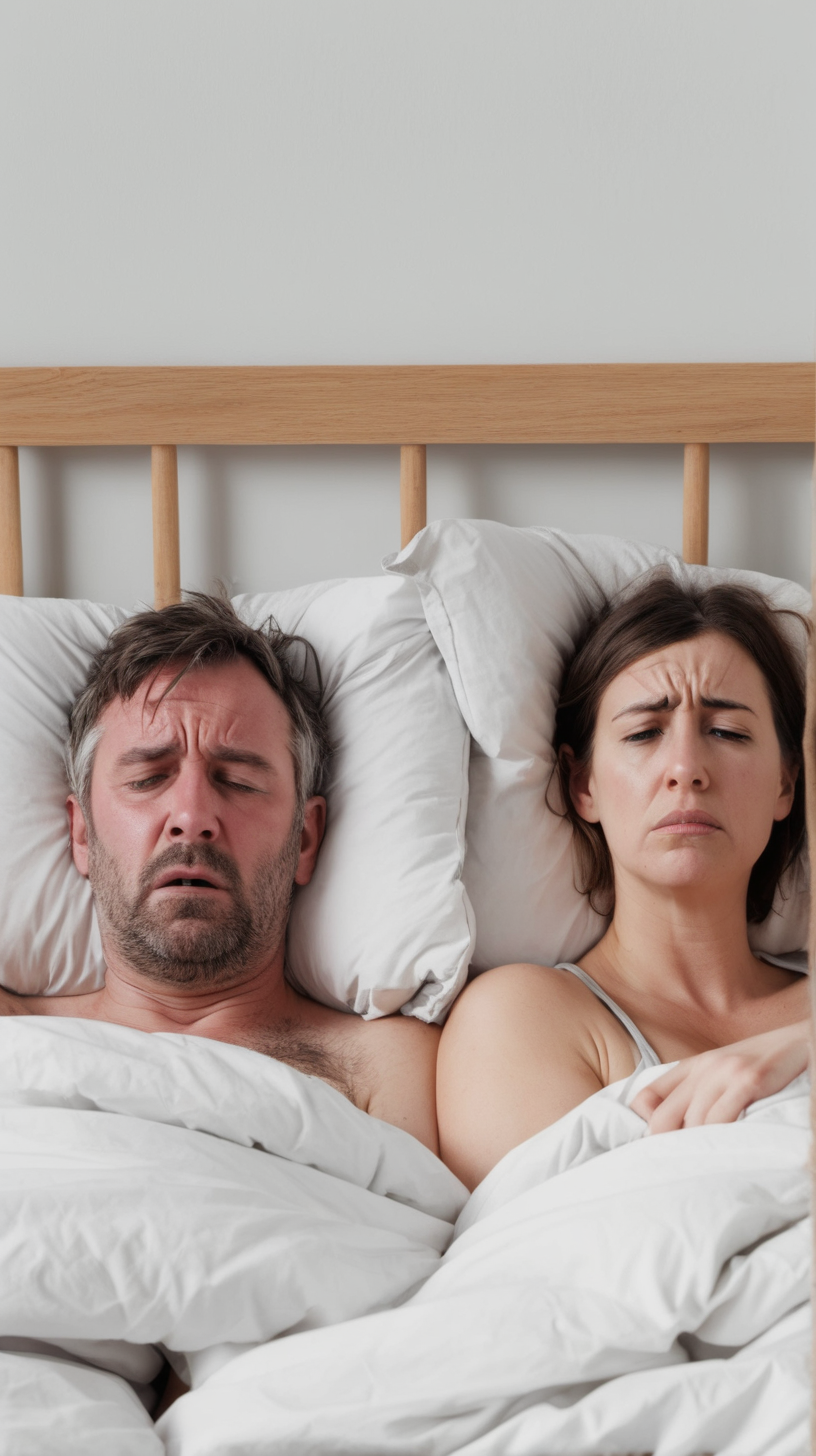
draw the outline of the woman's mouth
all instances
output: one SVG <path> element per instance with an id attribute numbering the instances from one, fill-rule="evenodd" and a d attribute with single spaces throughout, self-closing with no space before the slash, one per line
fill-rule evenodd
<path id="1" fill-rule="evenodd" d="M 672 835 L 689 836 L 709 835 L 721 830 L 721 825 L 710 815 L 702 811 L 694 810 L 690 811 L 677 811 L 666 816 L 655 826 L 655 830 Z"/>

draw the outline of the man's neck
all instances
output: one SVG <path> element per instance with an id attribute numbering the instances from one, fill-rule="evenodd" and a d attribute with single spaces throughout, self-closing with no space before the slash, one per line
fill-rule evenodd
<path id="1" fill-rule="evenodd" d="M 284 979 L 284 957 L 282 948 L 269 961 L 224 984 L 182 986 L 161 982 L 140 973 L 111 955 L 108 961 L 105 983 L 94 1008 L 98 1018 L 144 1030 L 216 1035 L 216 1031 L 274 1025 L 296 1015 L 302 1000 Z"/>

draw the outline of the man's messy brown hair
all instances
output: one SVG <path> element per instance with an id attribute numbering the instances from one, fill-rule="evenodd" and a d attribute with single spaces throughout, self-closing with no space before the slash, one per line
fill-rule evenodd
<path id="1" fill-rule="evenodd" d="M 260 628 L 254 628 L 240 618 L 227 597 L 190 591 L 183 602 L 134 615 L 117 627 L 92 661 L 87 680 L 70 713 L 66 761 L 70 785 L 87 817 L 94 757 L 101 730 L 98 722 L 106 707 L 117 698 L 128 701 L 146 681 L 170 666 L 177 669 L 165 695 L 191 670 L 246 658 L 261 673 L 287 710 L 291 725 L 290 747 L 294 762 L 296 789 L 299 813 L 309 797 L 324 791 L 330 752 L 327 732 L 321 708 L 322 684 L 316 652 L 304 639 L 284 633 L 270 617 Z"/>

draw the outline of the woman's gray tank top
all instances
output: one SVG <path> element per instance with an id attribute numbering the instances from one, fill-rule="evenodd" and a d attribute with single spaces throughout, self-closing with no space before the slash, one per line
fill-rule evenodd
<path id="1" fill-rule="evenodd" d="M 574 975 L 606 1005 L 631 1035 L 640 1053 L 641 1060 L 635 1071 L 639 1072 L 647 1068 L 660 1065 L 660 1059 L 629 1016 L 617 1004 L 584 970 L 572 963 L 558 963 L 555 968 L 567 971 Z"/>

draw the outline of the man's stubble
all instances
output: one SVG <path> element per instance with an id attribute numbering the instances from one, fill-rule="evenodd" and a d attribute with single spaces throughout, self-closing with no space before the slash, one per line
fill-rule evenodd
<path id="1" fill-rule="evenodd" d="M 119 957 L 134 970 L 156 982 L 187 988 L 212 988 L 228 984 L 242 973 L 270 959 L 284 939 L 300 848 L 302 826 L 297 815 L 286 843 L 278 853 L 262 861 L 248 890 L 232 857 L 213 845 L 170 845 L 144 866 L 135 895 L 129 896 L 119 864 L 89 826 L 89 875 L 104 940 L 114 946 Z M 195 866 L 212 869 L 228 887 L 229 900 L 175 894 L 151 906 L 149 902 L 151 888 L 159 874 L 170 868 L 189 869 Z"/>

